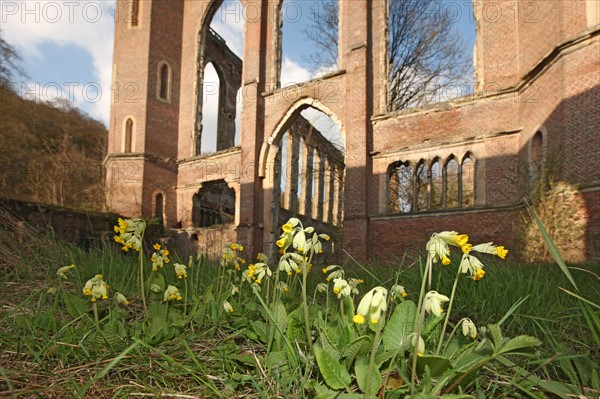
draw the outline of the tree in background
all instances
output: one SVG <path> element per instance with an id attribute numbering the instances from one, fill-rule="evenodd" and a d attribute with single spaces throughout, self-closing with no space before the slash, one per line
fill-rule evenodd
<path id="1" fill-rule="evenodd" d="M 45 102 L 33 101 L 20 97 L 14 79 L 27 76 L 19 65 L 20 55 L 9 43 L 0 38 L 0 144 L 0 197 L 98 211 L 103 207 L 103 195 L 102 160 L 105 151 L 107 136 L 106 127 L 100 122 L 95 120 L 65 101 Z"/>
<path id="2" fill-rule="evenodd" d="M 446 7 L 441 0 L 390 0 L 388 20 L 388 110 L 393 111 L 450 99 L 457 85 L 465 82 L 472 58 L 467 52 L 463 41 L 453 25 L 458 19 L 467 17 L 454 15 L 456 8 Z M 306 59 L 315 71 L 330 69 L 337 64 L 338 52 L 338 12 L 337 1 L 321 0 L 322 7 L 312 9 L 313 23 L 304 30 L 306 37 L 315 44 L 317 51 Z"/>
<path id="3" fill-rule="evenodd" d="M 17 51 L 8 43 L 2 38 L 2 32 L 0 29 L 0 85 L 4 88 L 10 88 L 10 84 L 15 75 L 23 77 L 27 76 L 23 70 L 19 65 L 21 58 Z"/>

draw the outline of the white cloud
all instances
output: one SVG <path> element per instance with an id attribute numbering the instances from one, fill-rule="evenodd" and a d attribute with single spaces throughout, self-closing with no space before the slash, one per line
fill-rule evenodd
<path id="1" fill-rule="evenodd" d="M 311 77 L 309 70 L 304 68 L 286 56 L 285 56 L 282 64 L 281 71 L 281 87 L 284 87 L 308 81 Z"/>
<path id="2" fill-rule="evenodd" d="M 216 12 L 211 22 L 210 26 L 220 36 L 226 41 L 227 45 L 238 57 L 243 58 L 243 41 L 245 14 L 246 12 L 239 0 L 225 0 Z"/>
<path id="3" fill-rule="evenodd" d="M 74 103 L 78 106 L 91 102 L 92 115 L 108 123 L 110 108 L 110 93 L 114 29 L 114 1 L 51 1 L 47 0 L 31 1 L 6 1 L 1 2 L 2 33 L 6 41 L 15 46 L 22 54 L 24 58 L 29 58 L 36 62 L 43 62 L 43 46 L 52 43 L 63 46 L 71 45 L 82 49 L 89 53 L 93 61 L 92 82 L 80 82 L 82 87 L 87 84 L 99 85 L 103 93 L 97 102 L 86 99 L 84 90 L 74 90 Z M 64 60 L 65 63 L 77 63 L 77 60 Z M 70 81 L 66 76 L 62 85 Z M 34 82 L 43 86 L 48 82 Z"/>

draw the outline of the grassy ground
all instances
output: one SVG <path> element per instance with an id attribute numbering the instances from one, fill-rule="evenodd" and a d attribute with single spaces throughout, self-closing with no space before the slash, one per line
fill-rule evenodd
<path id="1" fill-rule="evenodd" d="M 237 318 L 225 318 L 215 323 L 205 322 L 152 345 L 128 334 L 140 324 L 141 304 L 137 299 L 136 254 L 123 254 L 114 244 L 103 248 L 81 249 L 29 232 L 17 240 L 11 229 L 0 231 L 2 259 L 0 285 L 0 397 L 89 398 L 161 397 L 184 398 L 230 398 L 287 397 L 277 387 L 273 377 L 267 379 L 264 361 L 265 346 L 260 340 L 242 332 L 251 325 L 250 313 Z M 556 265 L 524 265 L 486 262 L 486 277 L 476 283 L 467 278 L 460 280 L 452 320 L 469 317 L 478 325 L 499 321 L 516 302 L 521 304 L 504 323 L 503 328 L 508 337 L 523 334 L 536 336 L 543 341 L 541 358 L 555 356 L 555 367 L 544 367 L 542 371 L 548 379 L 561 380 L 578 386 L 577 367 L 600 362 L 600 353 L 588 331 L 575 299 L 558 289 L 570 285 Z M 49 293 L 48 288 L 60 288 L 55 269 L 74 262 L 78 266 L 68 281 L 64 283 L 64 290 L 78 296 L 85 281 L 98 273 L 103 274 L 112 292 L 118 291 L 128 296 L 132 303 L 127 309 L 110 315 L 123 321 L 132 329 L 115 332 L 115 339 L 107 339 L 92 329 L 93 317 L 89 311 L 75 317 L 62 296 Z M 366 288 L 385 283 L 389 288 L 395 281 L 402 285 L 415 300 L 420 286 L 420 260 L 404 259 L 392 265 L 364 267 L 351 262 L 347 266 L 348 275 L 364 279 Z M 580 290 L 592 301 L 600 304 L 600 265 L 585 265 L 572 271 Z M 189 291 L 202 296 L 217 276 L 217 266 L 207 263 L 194 265 L 188 272 Z M 431 288 L 446 293 L 450 293 L 456 268 L 436 267 Z M 313 271 L 310 276 L 312 287 L 323 280 L 323 274 Z M 286 295 L 297 298 L 298 291 L 293 289 Z M 177 281 L 171 269 L 166 277 Z M 112 320 L 103 320 L 107 326 Z"/>

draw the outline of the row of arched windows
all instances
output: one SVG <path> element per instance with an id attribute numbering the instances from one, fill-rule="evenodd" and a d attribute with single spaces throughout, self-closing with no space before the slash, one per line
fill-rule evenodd
<path id="1" fill-rule="evenodd" d="M 452 155 L 444 161 L 438 157 L 428 161 L 422 159 L 417 162 L 405 161 L 399 161 L 392 163 L 388 169 L 388 213 L 407 213 L 432 210 L 473 207 L 475 203 L 475 163 L 472 154 L 468 153 L 461 159 Z"/>

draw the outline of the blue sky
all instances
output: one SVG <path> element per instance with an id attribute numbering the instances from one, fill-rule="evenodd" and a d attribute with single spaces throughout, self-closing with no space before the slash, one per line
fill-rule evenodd
<path id="1" fill-rule="evenodd" d="M 48 0 L 1 0 L 0 5 L 0 25 L 4 39 L 19 51 L 23 59 L 22 65 L 30 79 L 19 79 L 17 83 L 21 94 L 44 101 L 53 101 L 59 98 L 66 99 L 92 116 L 107 124 L 110 110 L 110 91 L 114 29 L 114 14 L 115 2 L 111 0 L 52 1 Z M 321 9 L 323 3 L 319 0 L 287 0 L 284 4 L 284 51 L 282 85 L 304 81 L 311 77 L 309 69 L 302 56 L 312 50 L 311 44 L 303 38 L 302 29 L 311 19 L 311 9 Z M 232 0 L 228 0 L 222 5 L 229 11 L 223 16 L 215 15 L 216 29 L 233 50 L 241 54 L 242 46 L 243 19 L 230 11 L 235 10 L 242 16 L 240 4 Z M 456 25 L 472 50 L 474 42 L 474 30 L 468 2 L 443 0 L 442 6 L 452 7 L 458 11 Z"/>

